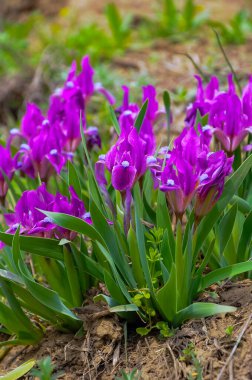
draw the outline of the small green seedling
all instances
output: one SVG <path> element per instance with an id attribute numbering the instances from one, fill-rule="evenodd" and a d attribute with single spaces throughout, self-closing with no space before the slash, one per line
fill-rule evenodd
<path id="1" fill-rule="evenodd" d="M 41 380 L 55 380 L 62 376 L 63 374 L 64 373 L 60 372 L 53 374 L 54 370 L 55 372 L 55 367 L 52 363 L 52 361 L 50 357 L 48 356 L 38 361 L 37 366 L 38 364 L 38 369 L 35 369 L 31 371 L 31 374 Z"/>
<path id="2" fill-rule="evenodd" d="M 119 377 L 115 377 L 115 380 L 140 380 L 141 373 L 135 368 L 133 370 L 128 373 L 127 374 L 125 370 L 122 370 L 121 372 L 121 376 Z"/>
<path id="3" fill-rule="evenodd" d="M 233 335 L 234 330 L 234 326 L 230 325 L 225 329 L 225 334 L 230 337 Z"/>

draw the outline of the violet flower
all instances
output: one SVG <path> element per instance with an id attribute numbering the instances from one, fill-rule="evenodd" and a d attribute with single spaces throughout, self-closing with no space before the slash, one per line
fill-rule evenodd
<path id="1" fill-rule="evenodd" d="M 45 118 L 42 114 L 40 108 L 36 105 L 32 103 L 28 103 L 26 107 L 26 112 L 22 119 L 21 126 L 21 133 L 24 138 L 29 139 L 38 133 L 39 128 L 41 128 L 42 123 Z"/>
<path id="2" fill-rule="evenodd" d="M 8 189 L 8 184 L 6 180 L 7 178 L 11 180 L 13 176 L 15 171 L 14 162 L 13 158 L 11 156 L 10 150 L 0 145 L 0 200 L 1 204 L 4 204 L 4 202 Z"/>
<path id="3" fill-rule="evenodd" d="M 198 82 L 198 86 L 196 96 L 196 98 L 194 102 L 188 106 L 186 115 L 185 124 L 189 127 L 193 127 L 196 119 L 197 111 L 199 111 L 201 116 L 206 115 L 209 111 L 213 102 L 214 98 L 219 92 L 219 82 L 217 77 L 212 76 L 209 82 L 204 89 L 202 79 L 199 75 L 195 75 L 195 77 Z"/>
<path id="4" fill-rule="evenodd" d="M 217 96 L 209 114 L 209 125 L 214 128 L 213 132 L 216 137 L 221 143 L 224 150 L 230 155 L 234 152 L 247 135 L 252 132 L 252 126 L 247 126 L 248 122 L 248 117 L 243 111 L 242 107 L 242 103 L 239 97 L 235 94 L 230 94 L 227 93 Z"/>
<path id="5" fill-rule="evenodd" d="M 72 156 L 63 151 L 62 147 L 64 146 L 64 137 L 61 131 L 57 126 L 50 126 L 49 120 L 47 122 L 36 136 L 30 139 L 29 144 L 22 144 L 18 152 L 15 157 L 16 164 L 16 168 L 33 179 L 39 175 L 42 181 L 47 182 L 51 175 L 53 175 L 55 172 L 59 174 L 69 158 L 70 160 Z"/>
<path id="6" fill-rule="evenodd" d="M 105 197 L 106 201 L 114 216 L 116 215 L 116 211 L 110 197 L 106 187 L 107 183 L 105 176 L 105 167 L 111 174 L 111 182 L 113 187 L 117 190 L 121 192 L 122 198 L 124 205 L 124 228 L 126 235 L 129 229 L 131 214 L 130 210 L 131 206 L 131 190 L 134 185 L 144 174 L 147 168 L 147 158 L 144 152 L 144 144 L 135 127 L 132 127 L 130 132 L 127 134 L 122 131 L 120 137 L 116 143 L 109 151 L 106 155 L 101 155 L 95 167 L 95 171 L 97 180 Z"/>
<path id="7" fill-rule="evenodd" d="M 81 140 L 80 125 L 80 117 L 84 130 L 86 123 L 85 119 L 84 104 L 84 100 L 81 92 L 79 88 L 72 87 L 66 86 L 61 92 L 57 92 L 51 97 L 50 102 L 50 106 L 48 112 L 48 118 L 53 125 L 57 124 L 60 129 L 65 140 L 64 143 L 64 149 L 69 152 L 74 152 L 77 148 Z"/>
<path id="8" fill-rule="evenodd" d="M 222 150 L 217 152 L 212 152 L 207 155 L 207 159 L 205 165 L 205 170 L 200 172 L 199 178 L 200 182 L 197 189 L 194 209 L 196 218 L 200 219 L 208 213 L 213 207 L 216 203 L 220 197 L 223 191 L 225 179 L 232 171 L 233 157 L 227 158 L 226 154 Z"/>
<path id="9" fill-rule="evenodd" d="M 58 123 L 65 137 L 65 142 L 64 149 L 68 152 L 74 152 L 77 148 L 81 140 L 80 125 L 80 118 L 81 116 L 82 125 L 85 132 L 86 130 L 86 124 L 85 113 L 86 107 L 92 95 L 96 92 L 102 93 L 106 98 L 110 104 L 114 104 L 116 99 L 99 83 L 94 83 L 93 80 L 94 71 L 90 64 L 88 55 L 82 59 L 82 71 L 77 76 L 77 66 L 75 62 L 73 62 L 66 81 L 64 87 L 56 90 L 54 94 L 51 96 L 50 103 L 50 107 L 48 113 L 48 118 L 53 125 L 56 121 Z M 90 144 L 100 146 L 99 136 L 97 135 Z"/>
<path id="10" fill-rule="evenodd" d="M 230 174 L 232 167 L 233 157 L 229 159 L 223 151 L 215 152 L 209 152 L 209 147 L 204 144 L 204 139 L 196 133 L 195 129 L 189 128 L 185 128 L 180 135 L 174 142 L 174 148 L 165 154 L 164 160 L 159 161 L 159 171 L 156 167 L 152 172 L 156 179 L 156 183 L 159 182 L 160 190 L 166 193 L 167 200 L 171 208 L 178 218 L 181 219 L 189 204 L 195 199 L 195 213 L 198 219 L 210 211 L 221 195 L 222 193 L 226 176 Z"/>
<path id="11" fill-rule="evenodd" d="M 145 173 L 146 169 L 146 158 L 144 152 L 144 146 L 142 141 L 136 129 L 133 127 L 130 132 L 127 136 L 122 135 L 114 146 L 110 150 L 106 155 L 104 162 L 106 167 L 111 173 L 111 181 L 113 186 L 116 190 L 123 191 L 132 188 L 135 182 Z"/>
<path id="12" fill-rule="evenodd" d="M 148 106 L 146 112 L 139 134 L 144 146 L 144 151 L 145 155 L 153 155 L 155 151 L 156 144 L 154 132 L 154 125 L 160 115 L 164 113 L 164 110 L 159 110 L 158 103 L 156 97 L 156 92 L 155 87 L 151 85 L 147 85 L 142 87 L 143 95 L 142 102 L 144 103 L 148 98 Z M 132 128 L 140 110 L 139 106 L 135 103 L 130 103 L 129 98 L 129 88 L 126 86 L 122 86 L 124 93 L 122 105 L 115 110 L 119 116 L 119 124 L 121 128 L 122 134 L 127 135 L 129 134 Z"/>
<path id="13" fill-rule="evenodd" d="M 13 234 L 20 225 L 20 234 L 33 235 L 42 237 L 73 240 L 76 236 L 76 233 L 55 225 L 50 218 L 47 217 L 39 210 L 57 212 L 61 212 L 81 218 L 85 221 L 90 224 L 92 223 L 89 213 L 86 212 L 83 202 L 79 199 L 73 189 L 70 188 L 71 199 L 70 200 L 66 197 L 58 193 L 54 196 L 47 191 L 45 184 L 43 184 L 35 190 L 25 191 L 17 203 L 14 212 L 15 213 L 5 214 L 5 219 L 9 229 L 5 232 Z"/>
<path id="14" fill-rule="evenodd" d="M 232 74 L 228 74 L 228 90 L 220 93 L 218 79 L 213 76 L 204 90 L 202 80 L 199 76 L 195 76 L 198 81 L 198 89 L 195 102 L 187 108 L 186 125 L 193 128 L 195 122 L 197 111 L 199 111 L 202 116 L 209 114 L 208 125 L 204 127 L 197 126 L 200 132 L 204 134 L 206 143 L 210 144 L 211 136 L 213 135 L 219 140 L 224 150 L 231 156 L 247 135 L 252 132 L 252 114 L 251 110 L 252 100 L 252 78 L 250 78 L 248 85 L 244 88 L 242 98 L 240 99 L 235 90 L 235 86 L 233 81 Z"/>
<path id="15" fill-rule="evenodd" d="M 105 97 L 112 106 L 115 102 L 115 99 L 111 93 L 103 87 L 101 83 L 94 83 L 93 78 L 94 74 L 94 70 L 90 64 L 89 56 L 84 56 L 82 60 L 81 65 L 82 70 L 81 70 L 80 74 L 76 75 L 77 67 L 76 62 L 73 62 L 66 82 L 65 86 L 79 88 L 81 91 L 85 103 L 86 105 L 90 97 L 95 93 L 93 92 L 98 92 L 105 96 Z"/>
<path id="16" fill-rule="evenodd" d="M 100 149 L 101 149 L 101 139 L 100 137 L 98 128 L 93 126 L 89 126 L 84 132 L 84 133 L 86 140 L 87 149 L 90 151 L 96 146 Z"/>

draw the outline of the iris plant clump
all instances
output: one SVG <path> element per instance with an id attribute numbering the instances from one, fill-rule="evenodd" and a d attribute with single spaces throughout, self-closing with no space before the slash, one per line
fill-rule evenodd
<path id="1" fill-rule="evenodd" d="M 227 92 L 221 91 L 217 77 L 212 77 L 205 89 L 199 76 L 195 102 L 188 107 L 183 130 L 173 142 L 166 146 L 158 146 L 155 134 L 156 123 L 166 116 L 169 126 L 172 120 L 168 102 L 160 108 L 155 88 L 151 85 L 142 88 L 142 105 L 130 102 L 130 89 L 124 85 L 122 104 L 112 109 L 116 99 L 100 84 L 93 81 L 94 72 L 87 57 L 83 57 L 81 73 L 77 74 L 77 64 L 73 63 L 64 86 L 53 93 L 46 116 L 36 104 L 28 104 L 20 129 L 11 130 L 6 147 L 0 147 L 0 193 L 6 225 L 6 232 L 0 232 L 0 239 L 3 243 L 0 264 L 0 282 L 1 286 L 0 321 L 8 333 L 14 335 L 13 344 L 38 341 L 42 332 L 26 318 L 25 310 L 62 329 L 79 330 L 81 322 L 70 309 L 82 305 L 87 290 L 99 281 L 105 284 L 107 292 L 96 296 L 95 300 L 104 300 L 109 306 L 110 310 L 138 325 L 145 323 L 138 331 L 144 334 L 155 328 L 166 330 L 171 326 L 178 326 L 186 319 L 204 317 L 221 312 L 230 312 L 235 308 L 210 303 L 196 302 L 198 295 L 211 284 L 252 270 L 251 251 L 250 247 L 252 206 L 250 197 L 240 197 L 251 184 L 248 176 L 252 166 L 249 138 L 252 120 L 252 79 L 244 89 L 241 98 L 237 95 L 232 77 L 228 77 L 229 87 Z M 86 124 L 87 106 L 96 90 L 106 97 L 115 130 L 108 145 L 97 128 Z M 240 157 L 238 164 L 233 165 L 238 150 Z M 218 228 L 223 228 L 223 236 L 218 234 Z M 236 225 L 239 221 L 241 226 L 238 233 Z M 39 182 L 39 187 L 34 188 L 35 180 Z"/>

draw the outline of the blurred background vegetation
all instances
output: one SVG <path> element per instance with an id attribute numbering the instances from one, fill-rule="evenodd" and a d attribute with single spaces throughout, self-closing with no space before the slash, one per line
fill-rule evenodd
<path id="1" fill-rule="evenodd" d="M 238 67 L 241 76 L 250 71 L 250 50 L 252 31 L 251 0 L 208 0 L 204 1 L 188 0 L 175 0 L 135 1 L 117 0 L 113 2 L 105 0 L 97 2 L 90 0 L 59 0 L 55 1 L 41 0 L 1 0 L 0 11 L 0 123 L 7 125 L 17 122 L 27 100 L 39 102 L 42 107 L 49 95 L 56 87 L 61 85 L 67 73 L 67 69 L 74 59 L 79 63 L 83 55 L 89 54 L 96 71 L 96 80 L 101 81 L 117 95 L 121 96 L 120 85 L 126 82 L 131 83 L 133 90 L 148 82 L 170 89 L 173 101 L 178 104 L 190 99 L 192 95 L 193 74 L 199 69 L 206 77 L 214 72 L 226 76 L 226 64 L 220 54 L 213 30 L 217 31 L 234 67 Z M 136 89 L 135 96 L 139 96 Z"/>

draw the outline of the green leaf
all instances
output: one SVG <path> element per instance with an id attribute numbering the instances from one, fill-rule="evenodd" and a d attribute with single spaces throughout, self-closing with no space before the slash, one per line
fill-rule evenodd
<path id="1" fill-rule="evenodd" d="M 120 126 L 115 113 L 114 110 L 110 104 L 109 107 L 108 105 L 109 109 L 109 110 L 112 123 L 117 134 L 119 136 L 121 132 L 120 130 Z"/>
<path id="2" fill-rule="evenodd" d="M 139 335 L 144 336 L 148 335 L 150 333 L 151 329 L 151 328 L 144 327 L 140 327 L 136 329 L 136 331 Z"/>
<path id="3" fill-rule="evenodd" d="M 118 304 L 122 303 L 123 304 L 124 304 L 126 300 L 119 285 L 118 284 L 114 279 L 112 275 L 107 271 L 105 271 L 104 274 L 104 278 L 105 284 L 112 298 L 115 299 Z"/>
<path id="4" fill-rule="evenodd" d="M 247 216 L 243 225 L 243 227 L 238 246 L 237 253 L 237 261 L 239 262 L 244 260 L 249 259 L 246 254 L 249 248 L 252 236 L 252 227 L 251 229 L 252 223 L 252 210 Z"/>
<path id="5" fill-rule="evenodd" d="M 157 203 L 157 227 L 160 228 L 167 229 L 168 234 L 169 238 L 169 242 L 170 250 L 174 258 L 175 254 L 175 244 L 174 233 L 173 233 L 171 221 L 168 208 L 167 206 L 165 194 L 159 190 L 158 194 Z"/>
<path id="6" fill-rule="evenodd" d="M 137 312 L 139 310 L 137 306 L 134 304 L 129 304 L 125 305 L 120 305 L 112 307 L 109 308 L 110 312 L 116 312 L 114 313 L 123 312 Z"/>
<path id="7" fill-rule="evenodd" d="M 226 182 L 223 193 L 220 199 L 210 212 L 203 218 L 197 229 L 196 234 L 196 239 L 194 247 L 194 256 L 196 256 L 203 244 L 206 238 L 216 222 L 230 201 L 241 185 L 247 174 L 252 166 L 252 155 L 250 155 Z"/>
<path id="8" fill-rule="evenodd" d="M 171 144 L 170 143 L 170 129 L 171 111 L 171 101 L 170 96 L 168 91 L 164 91 L 163 96 L 163 100 L 166 113 L 167 129 L 167 137 L 168 137 L 167 141 L 167 145 Z"/>
<path id="9" fill-rule="evenodd" d="M 66 273 L 70 288 L 71 292 L 72 302 L 72 306 L 75 307 L 81 306 L 81 305 L 83 301 L 83 296 L 81 292 L 80 283 L 78 276 L 78 272 L 76 268 L 74 259 L 73 254 L 69 248 L 69 246 L 65 246 L 64 249 L 64 262 L 66 270 Z"/>
<path id="10" fill-rule="evenodd" d="M 73 187 L 76 193 L 81 200 L 82 197 L 81 186 L 79 177 L 75 167 L 69 159 L 68 161 L 68 185 Z"/>
<path id="11" fill-rule="evenodd" d="M 136 287 L 136 283 L 134 278 L 130 267 L 127 261 L 125 253 L 123 251 L 122 246 L 119 250 L 118 241 L 116 238 L 115 230 L 114 229 L 114 225 L 109 225 L 107 221 L 95 203 L 95 202 L 91 201 L 90 208 L 91 215 L 94 225 L 96 229 L 104 239 L 109 252 L 114 261 L 115 264 L 119 270 L 122 274 L 126 282 L 132 287 Z"/>
<path id="12" fill-rule="evenodd" d="M 230 210 L 226 213 L 220 222 L 218 230 L 219 230 L 220 239 L 220 253 L 222 256 L 224 252 L 227 244 L 231 236 L 236 216 L 237 212 L 237 206 L 235 203 Z"/>
<path id="13" fill-rule="evenodd" d="M 2 376 L 0 376 L 0 379 L 5 380 L 16 380 L 22 377 L 23 376 L 33 368 L 37 361 L 32 359 L 24 363 L 15 369 Z"/>
<path id="14" fill-rule="evenodd" d="M 35 237 L 24 236 L 20 235 L 19 240 L 21 250 L 31 253 L 59 260 L 63 260 L 63 250 L 61 246 L 59 246 L 59 241 L 55 239 L 50 239 Z M 12 247 L 13 239 L 13 235 L 0 232 L 0 240 L 6 244 Z"/>
<path id="15" fill-rule="evenodd" d="M 213 249 L 215 242 L 215 237 L 208 246 L 206 253 L 205 255 L 204 253 L 204 257 L 200 264 L 199 268 L 197 269 L 196 274 L 197 276 L 201 276 L 206 267 L 209 262 L 210 258 L 212 254 Z"/>
<path id="16" fill-rule="evenodd" d="M 234 264 L 226 267 L 217 269 L 213 271 L 202 277 L 201 282 L 199 288 L 199 292 L 203 291 L 205 289 L 214 283 L 224 280 L 245 272 L 250 271 L 252 270 L 252 261 L 248 260 L 248 261 L 241 263 Z"/>
<path id="17" fill-rule="evenodd" d="M 143 121 L 145 117 L 148 105 L 148 101 L 149 101 L 147 98 L 146 100 L 142 106 L 141 110 L 140 110 L 138 115 L 135 121 L 134 125 L 138 132 L 140 131 Z"/>
<path id="18" fill-rule="evenodd" d="M 83 270 L 87 273 L 94 277 L 96 279 L 103 282 L 104 280 L 104 268 L 101 266 L 102 265 L 87 255 L 85 253 L 81 252 L 81 259 L 83 263 Z M 76 250 L 76 247 L 73 248 Z"/>
<path id="19" fill-rule="evenodd" d="M 98 242 L 97 245 L 100 250 L 104 256 L 104 257 L 108 262 L 109 263 L 112 270 L 113 274 L 116 284 L 121 290 L 122 293 L 128 302 L 131 303 L 131 297 L 122 279 L 120 274 L 119 274 L 115 264 L 109 252 Z"/>
<path id="20" fill-rule="evenodd" d="M 162 313 L 167 321 L 172 322 L 177 311 L 177 292 L 176 294 L 177 285 L 176 268 L 174 263 L 172 267 L 169 278 L 165 285 L 156 293 L 156 298 L 162 312 Z"/>
<path id="21" fill-rule="evenodd" d="M 66 321 L 69 327 L 75 331 L 79 329 L 81 322 L 63 303 L 60 299 L 57 293 L 50 289 L 43 286 L 27 276 L 24 270 L 24 265 L 19 264 L 20 272 L 25 283 L 27 288 L 34 298 L 36 299 L 44 305 L 49 308 L 57 314 L 61 315 Z"/>
<path id="22" fill-rule="evenodd" d="M 137 286 L 138 288 L 142 288 L 146 286 L 146 283 L 142 268 L 139 249 L 137 243 L 135 231 L 133 229 L 131 225 L 128 234 L 128 236 L 129 252 L 132 264 L 132 268 L 134 275 L 135 278 L 137 282 Z"/>
<path id="23" fill-rule="evenodd" d="M 40 211 L 47 216 L 52 219 L 54 223 L 69 230 L 77 232 L 84 235 L 88 236 L 90 239 L 99 241 L 104 244 L 104 241 L 100 234 L 90 225 L 83 220 L 79 218 L 72 216 L 68 214 L 52 212 L 42 210 L 38 210 Z"/>
<path id="24" fill-rule="evenodd" d="M 140 219 L 141 217 L 141 199 L 139 186 L 137 183 L 134 187 L 133 191 L 134 195 L 135 214 L 136 232 L 136 240 L 138 247 L 138 251 L 139 251 L 142 268 L 145 278 L 145 280 L 150 291 L 151 291 L 152 295 L 154 295 L 152 281 L 147 259 L 145 243 L 144 230 L 144 228 L 142 224 Z"/>
<path id="25" fill-rule="evenodd" d="M 32 337 L 34 341 L 35 341 L 42 337 L 42 332 L 33 325 L 30 320 L 25 314 L 22 309 L 17 299 L 14 295 L 12 290 L 9 284 L 8 283 L 1 280 L 0 282 L 1 286 L 1 290 L 4 295 L 8 301 L 12 314 L 13 312 L 13 317 L 17 315 L 19 329 L 20 331 L 25 332 Z M 15 331 L 16 326 L 12 325 L 13 330 L 9 330 L 12 332 Z"/>
<path id="26" fill-rule="evenodd" d="M 169 241 L 169 237 L 167 229 L 165 229 L 162 240 L 161 247 L 160 251 L 163 259 L 163 262 L 169 273 L 171 271 L 172 265 L 174 261 L 174 252 L 172 252 L 170 246 Z"/>
<path id="27" fill-rule="evenodd" d="M 205 303 L 201 302 L 203 303 L 194 303 L 187 307 L 177 313 L 174 322 L 175 322 L 175 326 L 180 324 L 189 319 L 196 319 L 203 318 L 217 314 L 222 313 L 227 313 L 236 311 L 236 308 L 230 306 L 220 305 L 212 303 Z"/>
<path id="28" fill-rule="evenodd" d="M 175 258 L 176 278 L 177 276 L 176 283 L 176 288 L 175 292 L 177 300 L 176 304 L 177 310 L 180 310 L 183 306 L 183 301 L 184 297 L 187 293 L 187 289 L 185 288 L 181 288 L 183 284 L 183 280 L 185 275 L 185 270 L 183 254 L 182 247 L 182 227 L 180 221 L 177 223 L 176 234 L 176 245 L 175 254 Z"/>

